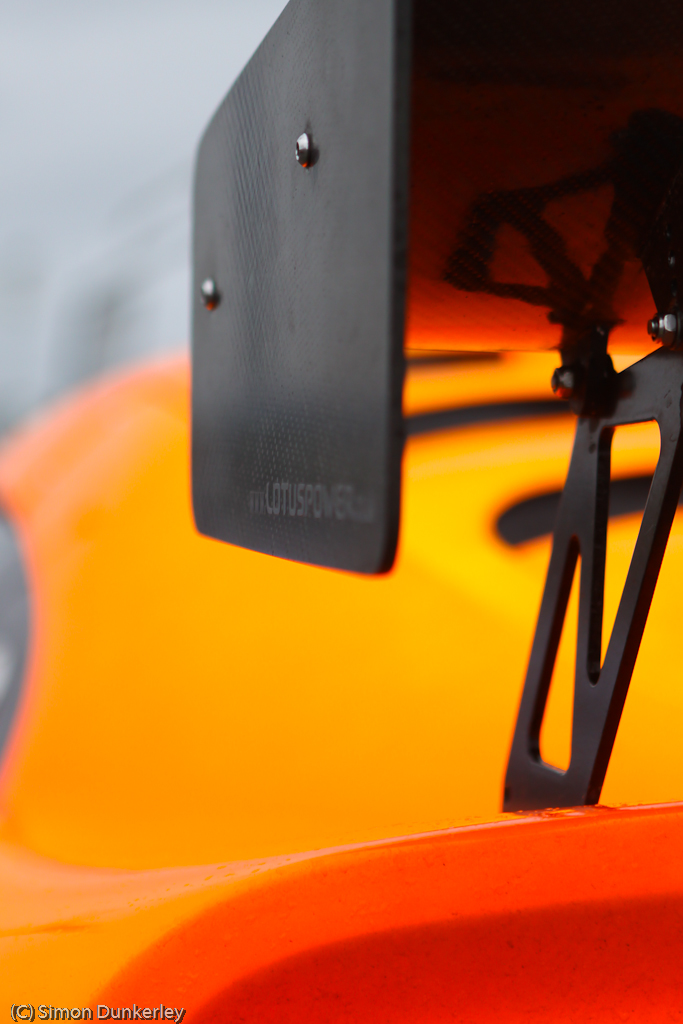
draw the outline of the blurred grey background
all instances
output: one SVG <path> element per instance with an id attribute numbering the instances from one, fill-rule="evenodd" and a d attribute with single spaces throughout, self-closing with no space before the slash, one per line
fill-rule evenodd
<path id="1" fill-rule="evenodd" d="M 3 431 L 40 405 L 106 369 L 188 344 L 190 196 L 194 149 L 206 122 L 285 4 L 285 0 L 0 0 L 0 427 Z"/>

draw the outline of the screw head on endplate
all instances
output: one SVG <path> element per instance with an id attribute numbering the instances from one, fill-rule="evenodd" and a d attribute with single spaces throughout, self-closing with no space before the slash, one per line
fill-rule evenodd
<path id="1" fill-rule="evenodd" d="M 554 393 L 561 399 L 570 399 L 575 393 L 577 385 L 577 374 L 575 369 L 570 366 L 561 366 L 554 371 L 551 380 L 551 386 Z"/>
<path id="2" fill-rule="evenodd" d="M 217 307 L 220 301 L 220 295 L 215 281 L 211 278 L 206 278 L 201 285 L 200 290 L 203 303 L 207 310 L 212 311 Z"/>
<path id="3" fill-rule="evenodd" d="M 304 168 L 310 168 L 313 161 L 313 148 L 311 136 L 307 133 L 302 133 L 296 141 L 296 148 L 295 153 L 297 162 Z"/>
<path id="4" fill-rule="evenodd" d="M 678 339 L 679 327 L 678 315 L 675 313 L 668 313 L 663 315 L 658 315 L 650 320 L 647 325 L 648 332 L 653 339 L 660 341 L 666 345 L 675 345 Z"/>

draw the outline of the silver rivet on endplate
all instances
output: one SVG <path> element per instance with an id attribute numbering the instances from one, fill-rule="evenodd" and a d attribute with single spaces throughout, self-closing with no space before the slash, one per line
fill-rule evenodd
<path id="1" fill-rule="evenodd" d="M 308 133 L 302 133 L 296 141 L 296 161 L 304 168 L 308 168 L 312 165 L 313 157 L 313 150 L 312 139 Z"/>
<path id="2" fill-rule="evenodd" d="M 208 278 L 202 282 L 200 289 L 202 300 L 207 310 L 212 311 L 217 307 L 220 301 L 220 295 L 215 280 Z"/>

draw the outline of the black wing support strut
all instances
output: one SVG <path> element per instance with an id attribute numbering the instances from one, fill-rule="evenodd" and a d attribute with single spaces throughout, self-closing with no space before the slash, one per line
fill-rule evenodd
<path id="1" fill-rule="evenodd" d="M 563 346 L 563 367 L 555 373 L 552 386 L 561 393 L 569 383 L 571 407 L 579 416 L 568 476 L 559 507 L 550 562 L 505 780 L 504 809 L 509 811 L 594 804 L 598 802 L 683 483 L 683 316 L 679 295 L 679 279 L 683 262 L 683 169 L 676 174 L 642 245 L 637 246 L 658 313 L 648 324 L 649 333 L 665 346 L 617 375 L 607 354 L 608 318 L 576 338 L 577 344 Z M 604 661 L 601 652 L 606 544 L 609 503 L 611 443 L 615 428 L 622 425 L 656 420 L 660 430 L 660 454 Z M 581 557 L 571 760 L 565 773 L 542 761 L 540 753 L 540 732 L 578 556 Z"/>
<path id="2" fill-rule="evenodd" d="M 683 482 L 683 353 L 662 348 L 615 377 L 616 395 L 610 415 L 579 418 L 569 471 L 558 514 L 549 568 L 507 772 L 504 810 L 576 806 L 598 801 Z M 606 540 L 609 508 L 610 455 L 613 432 L 620 425 L 654 420 L 660 425 L 661 451 L 610 641 L 601 665 L 601 646 Z M 540 760 L 539 735 L 578 556 L 581 556 L 578 629 L 571 762 L 565 773 Z"/>

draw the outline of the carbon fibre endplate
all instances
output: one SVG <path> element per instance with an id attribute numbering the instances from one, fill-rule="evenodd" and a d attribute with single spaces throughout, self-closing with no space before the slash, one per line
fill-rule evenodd
<path id="1" fill-rule="evenodd" d="M 388 0 L 296 0 L 287 7 L 218 110 L 201 143 L 196 172 L 194 257 L 193 398 L 193 498 L 196 523 L 201 532 L 228 542 L 289 559 L 367 573 L 386 571 L 393 563 L 398 531 L 402 442 L 403 310 L 407 189 L 407 4 Z M 305 132 L 311 142 L 307 168 L 297 160 L 296 143 Z M 205 280 L 217 293 L 207 301 L 201 289 Z"/>

